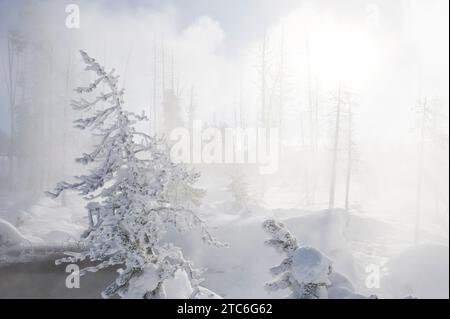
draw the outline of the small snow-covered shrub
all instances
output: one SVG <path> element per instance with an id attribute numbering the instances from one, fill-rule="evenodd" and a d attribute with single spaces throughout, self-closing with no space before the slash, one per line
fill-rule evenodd
<path id="1" fill-rule="evenodd" d="M 334 299 L 357 298 L 366 298 L 364 296 L 353 292 L 353 285 L 345 276 L 333 271 L 331 260 L 321 252 L 313 247 L 299 246 L 296 239 L 285 227 L 282 223 L 274 220 L 266 220 L 263 224 L 264 230 L 270 234 L 272 238 L 266 240 L 266 244 L 275 248 L 287 256 L 280 264 L 270 269 L 271 273 L 277 277 L 274 281 L 266 284 L 266 289 L 272 291 L 288 289 L 290 293 L 286 298 L 297 299 L 321 299 L 330 298 Z"/>
<path id="2" fill-rule="evenodd" d="M 227 189 L 230 193 L 232 197 L 232 208 L 235 213 L 240 213 L 245 214 L 250 212 L 249 206 L 250 200 L 248 188 L 249 188 L 248 184 L 245 180 L 245 177 L 243 173 L 239 168 L 234 168 L 229 175 L 230 179 L 228 186 L 227 184 Z"/>

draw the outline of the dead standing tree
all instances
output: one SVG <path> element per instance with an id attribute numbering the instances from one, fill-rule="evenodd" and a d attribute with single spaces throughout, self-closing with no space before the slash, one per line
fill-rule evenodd
<path id="1" fill-rule="evenodd" d="M 415 230 L 414 235 L 414 241 L 416 245 L 420 242 L 421 209 L 422 203 L 424 175 L 425 149 L 427 130 L 431 117 L 431 109 L 428 104 L 428 100 L 425 96 L 425 98 L 419 99 L 418 104 L 415 109 L 418 115 L 419 126 L 418 131 L 418 150 L 417 179 L 416 202 Z"/>
<path id="2" fill-rule="evenodd" d="M 16 123 L 17 107 L 16 102 L 18 82 L 21 62 L 21 53 L 23 50 L 23 42 L 21 36 L 18 32 L 10 32 L 7 36 L 7 56 L 6 67 L 3 63 L 3 70 L 9 105 L 10 123 L 10 134 L 8 151 L 9 177 L 10 185 L 13 185 L 14 171 L 15 152 L 16 128 Z"/>
<path id="3" fill-rule="evenodd" d="M 333 141 L 332 159 L 331 166 L 331 175 L 329 195 L 329 209 L 333 209 L 335 205 L 335 195 L 336 181 L 337 169 L 338 155 L 338 151 L 340 136 L 341 115 L 342 93 L 342 87 L 339 83 L 336 100 L 336 112 L 334 132 Z"/>
<path id="4" fill-rule="evenodd" d="M 346 122 L 347 144 L 347 161 L 345 187 L 345 209 L 347 212 L 350 208 L 350 201 L 351 183 L 353 175 L 355 163 L 357 159 L 355 139 L 354 114 L 355 99 L 355 95 L 348 91 L 344 91 L 346 106 Z"/>

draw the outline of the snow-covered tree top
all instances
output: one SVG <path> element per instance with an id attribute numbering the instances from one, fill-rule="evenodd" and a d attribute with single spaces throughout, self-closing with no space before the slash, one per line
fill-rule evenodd
<path id="1" fill-rule="evenodd" d="M 264 221 L 263 226 L 264 230 L 269 233 L 273 238 L 266 240 L 266 244 L 274 247 L 286 253 L 290 256 L 298 247 L 297 241 L 295 237 L 286 229 L 282 223 L 271 219 Z"/>
<path id="2" fill-rule="evenodd" d="M 163 140 L 135 130 L 134 123 L 145 119 L 144 115 L 138 116 L 123 109 L 123 101 L 124 90 L 118 88 L 118 76 L 114 76 L 114 70 L 108 72 L 84 51 L 80 51 L 87 70 L 95 73 L 97 77 L 89 86 L 76 88 L 76 92 L 82 95 L 92 94 L 100 90 L 99 84 L 105 82 L 108 92 L 97 93 L 97 97 L 89 100 L 85 97 L 71 103 L 74 109 L 86 112 L 93 111 L 92 107 L 102 101 L 103 109 L 97 106 L 94 115 L 75 120 L 76 127 L 80 129 L 91 129 L 99 142 L 90 153 L 85 153 L 76 161 L 90 168 L 88 174 L 74 177 L 78 180 L 72 183 L 64 182 L 58 183 L 54 192 L 47 193 L 52 197 L 57 197 L 63 190 L 77 190 L 88 202 L 87 206 L 89 225 L 81 240 L 89 247 L 88 251 L 68 253 L 69 257 L 63 258 L 56 262 L 78 262 L 88 258 L 99 263 L 94 266 L 80 270 L 82 274 L 115 265 L 124 266 L 116 280 L 102 292 L 106 298 L 116 293 L 125 296 L 130 293 L 129 288 L 147 292 L 140 297 L 151 298 L 164 296 L 163 282 L 168 278 L 173 277 L 178 270 L 186 272 L 193 287 L 197 287 L 200 280 L 199 273 L 192 268 L 190 262 L 185 260 L 180 249 L 167 242 L 162 242 L 163 234 L 168 228 L 174 228 L 181 232 L 194 228 L 198 230 L 206 243 L 218 246 L 223 246 L 208 231 L 203 220 L 191 209 L 187 207 L 188 203 L 199 199 L 185 196 L 182 203 L 174 197 L 174 189 L 191 190 L 186 194 L 195 194 L 193 185 L 199 177 L 198 173 L 189 170 L 181 164 L 171 162 L 169 148 Z M 142 281 L 152 277 L 151 272 L 157 280 L 155 285 L 149 282 L 142 287 Z"/>
<path id="3" fill-rule="evenodd" d="M 266 220 L 263 224 L 263 228 L 270 234 L 272 238 L 266 240 L 266 244 L 274 247 L 288 256 L 277 266 L 271 268 L 270 270 L 273 275 L 277 277 L 273 282 L 266 284 L 266 288 L 270 291 L 288 289 L 291 291 L 289 298 L 323 298 L 326 294 L 326 288 L 330 283 L 329 276 L 332 271 L 331 262 L 326 256 L 316 249 L 312 247 L 299 247 L 296 239 L 285 227 L 283 223 L 272 220 Z"/>
<path id="4" fill-rule="evenodd" d="M 266 220 L 263 224 L 263 228 L 271 235 L 271 239 L 266 240 L 267 244 L 276 248 L 288 256 L 277 266 L 271 268 L 270 271 L 277 278 L 265 286 L 267 290 L 272 291 L 288 289 L 291 293 L 286 297 L 297 299 L 311 299 L 324 298 L 343 299 L 378 298 L 374 295 L 367 297 L 354 291 L 353 284 L 343 275 L 333 270 L 332 265 L 332 261 L 324 254 L 315 248 L 306 246 L 299 246 L 295 238 L 285 227 L 283 223 L 273 220 Z"/>

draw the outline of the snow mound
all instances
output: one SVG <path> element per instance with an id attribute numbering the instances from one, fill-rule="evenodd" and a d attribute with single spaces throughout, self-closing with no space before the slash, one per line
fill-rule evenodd
<path id="1" fill-rule="evenodd" d="M 359 293 L 356 293 L 353 283 L 345 276 L 338 272 L 334 271 L 329 275 L 329 279 L 331 283 L 328 289 L 328 299 L 367 299 L 368 297 Z"/>
<path id="2" fill-rule="evenodd" d="M 194 292 L 192 296 L 191 295 L 191 299 L 223 299 L 222 297 L 208 289 L 204 287 L 199 286 Z"/>
<path id="3" fill-rule="evenodd" d="M 0 218 L 0 248 L 10 247 L 22 245 L 38 244 L 42 244 L 43 240 L 38 237 L 29 235 L 25 235 L 20 232 L 14 225 L 5 220 Z"/>
<path id="4" fill-rule="evenodd" d="M 440 298 L 449 299 L 449 246 L 429 244 L 426 244 L 408 249 L 390 260 L 386 265 L 387 275 L 381 278 L 381 287 L 390 297 L 397 298 L 402 298 L 406 296 L 414 296 L 420 298 Z"/>
<path id="5" fill-rule="evenodd" d="M 344 274 L 355 280 L 355 261 L 346 234 L 348 230 L 348 225 L 351 217 L 346 211 L 339 209 L 325 210 L 304 214 L 300 216 L 282 220 L 286 226 L 290 229 L 292 233 L 297 239 L 299 244 L 303 246 L 309 246 L 317 248 L 333 261 L 333 268 L 339 272 Z"/>
<path id="6" fill-rule="evenodd" d="M 323 283 L 330 284 L 328 276 L 331 271 L 331 260 L 316 249 L 312 247 L 300 247 L 295 250 L 292 256 L 292 273 L 294 277 L 298 282 L 309 283 Z"/>
<path id="7" fill-rule="evenodd" d="M 329 279 L 331 283 L 331 287 L 335 287 L 344 288 L 350 291 L 354 291 L 354 286 L 352 282 L 345 276 L 338 272 L 334 271 L 329 275 Z"/>
<path id="8" fill-rule="evenodd" d="M 286 298 L 303 299 L 321 299 L 325 298 L 336 299 L 354 299 L 367 298 L 363 295 L 354 293 L 353 284 L 344 275 L 333 271 L 332 260 L 319 250 L 309 246 L 298 246 L 297 238 L 287 229 L 283 223 L 270 219 L 263 223 L 264 230 L 270 234 L 272 238 L 266 240 L 266 244 L 274 247 L 284 252 L 288 256 L 277 266 L 271 268 L 271 273 L 277 277 L 276 280 L 266 284 L 266 288 L 270 291 L 275 291 L 289 288 L 292 293 Z"/>
<path id="9" fill-rule="evenodd" d="M 127 291 L 121 294 L 122 299 L 143 299 L 144 295 L 149 291 L 151 291 L 155 289 L 159 281 L 157 269 L 154 265 L 151 264 L 143 270 L 142 274 L 134 277 L 129 280 L 128 287 Z"/>
<path id="10" fill-rule="evenodd" d="M 196 299 L 222 299 L 220 296 L 206 288 L 199 286 L 195 289 L 193 289 L 189 281 L 189 279 L 185 271 L 177 270 L 173 278 L 169 278 L 164 281 L 164 296 L 158 296 L 161 297 L 166 297 L 172 299 L 185 299 L 189 298 Z M 127 292 L 121 293 L 121 297 L 125 299 L 143 299 L 146 293 L 155 289 L 160 281 L 158 269 L 155 265 L 151 264 L 143 270 L 143 271 L 140 275 L 132 278 L 129 282 Z"/>
<path id="11" fill-rule="evenodd" d="M 164 281 L 164 288 L 167 298 L 174 299 L 186 299 L 190 297 L 194 291 L 189 280 L 188 276 L 184 270 L 178 269 L 173 278 L 170 278 Z"/>
<path id="12" fill-rule="evenodd" d="M 14 226 L 8 222 L 2 219 L 0 219 L 0 247 L 9 247 L 22 244 L 27 242 L 27 240 L 24 235 L 22 235 L 18 229 Z"/>
<path id="13" fill-rule="evenodd" d="M 50 243 L 72 241 L 78 240 L 87 223 L 85 219 L 86 211 L 83 207 L 83 201 L 75 201 L 72 194 L 67 197 L 67 206 L 61 205 L 58 201 L 48 198 L 42 198 L 28 209 L 28 218 L 19 228 L 21 233 L 42 238 L 45 242 Z"/>
<path id="14" fill-rule="evenodd" d="M 328 299 L 368 299 L 368 297 L 361 294 L 356 293 L 349 289 L 344 287 L 331 287 L 329 288 L 328 289 Z"/>

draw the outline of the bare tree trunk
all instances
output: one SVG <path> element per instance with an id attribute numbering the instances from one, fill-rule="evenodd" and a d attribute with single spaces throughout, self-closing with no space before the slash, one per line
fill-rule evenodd
<path id="1" fill-rule="evenodd" d="M 39 126 L 37 135 L 39 136 L 39 140 L 45 140 L 46 136 L 46 131 L 45 120 L 47 115 L 46 108 L 46 104 L 44 91 L 43 87 L 39 87 L 39 91 L 35 93 L 34 98 L 38 101 L 36 111 L 38 115 L 39 119 Z M 39 149 L 39 147 L 36 147 L 36 151 L 38 154 L 39 162 L 39 166 L 37 170 L 36 168 L 37 174 L 37 192 L 39 193 L 45 189 L 44 183 L 45 179 L 45 158 L 44 151 Z M 45 65 L 45 54 L 43 54 L 40 63 L 42 63 L 42 72 L 46 72 Z"/>
<path id="2" fill-rule="evenodd" d="M 153 99 L 153 108 L 154 132 L 156 133 L 158 129 L 158 121 L 157 119 L 158 115 L 157 96 L 157 83 L 158 79 L 157 68 L 157 45 L 155 40 L 154 47 L 154 75 L 153 88 L 154 92 Z"/>
<path id="3" fill-rule="evenodd" d="M 305 42 L 306 56 L 306 63 L 307 85 L 308 111 L 309 123 L 309 153 L 307 157 L 308 161 L 307 166 L 308 171 L 305 173 L 311 172 L 312 178 L 311 200 L 309 195 L 309 189 L 306 194 L 307 197 L 306 199 L 308 206 L 310 203 L 310 199 L 313 203 L 315 199 L 316 180 L 316 176 L 314 164 L 316 161 L 315 143 L 316 144 L 315 138 L 315 134 L 314 107 L 312 93 L 311 73 L 310 56 L 309 42 L 308 33 L 307 33 Z"/>
<path id="4" fill-rule="evenodd" d="M 341 96 L 341 84 L 339 84 L 338 90 L 337 103 L 336 118 L 334 139 L 333 154 L 331 170 L 331 179 L 329 197 L 329 209 L 333 209 L 335 204 L 335 189 L 337 169 L 337 160 L 339 140 L 340 130 Z"/>
<path id="5" fill-rule="evenodd" d="M 348 211 L 349 209 L 350 184 L 351 180 L 352 162 L 352 146 L 353 142 L 352 133 L 352 103 L 349 99 L 348 104 L 348 111 L 347 126 L 348 134 L 347 138 L 348 138 L 347 142 L 348 146 L 347 153 L 347 165 L 346 182 L 345 203 L 345 210 Z"/>
<path id="6" fill-rule="evenodd" d="M 174 57 L 173 48 L 171 51 L 171 89 L 174 93 L 175 95 L 175 84 L 174 67 Z"/>
<path id="7" fill-rule="evenodd" d="M 237 127 L 239 122 L 238 119 L 239 105 L 239 101 L 237 97 L 236 91 L 234 91 L 233 98 L 233 127 Z"/>
<path id="8" fill-rule="evenodd" d="M 267 90 L 267 84 L 266 80 L 267 72 L 267 32 L 265 31 L 263 39 L 261 57 L 261 93 L 260 91 L 261 97 L 261 126 L 266 128 L 268 127 L 267 104 L 266 98 Z M 260 193 L 261 201 L 263 201 L 266 191 L 266 181 L 264 177 L 265 176 L 261 176 L 261 184 Z M 267 135 L 264 137 L 267 138 Z"/>
<path id="9" fill-rule="evenodd" d="M 162 88 L 162 94 L 164 100 L 165 91 L 166 89 L 165 82 L 165 50 L 164 39 L 162 39 L 161 42 L 161 70 Z"/>
<path id="10" fill-rule="evenodd" d="M 63 127 L 62 142 L 62 173 L 64 176 L 65 179 L 66 177 L 66 155 L 67 133 L 67 129 Z M 69 54 L 68 62 L 66 71 L 65 84 L 65 100 L 67 101 L 69 98 L 69 93 L 71 64 L 72 58 L 71 60 L 71 55 Z M 63 110 L 63 121 L 64 125 L 66 124 L 67 116 L 67 107 L 66 103 L 64 103 Z M 66 196 L 66 192 L 63 192 L 62 196 L 61 197 L 61 204 L 66 207 L 67 200 Z"/>
<path id="11" fill-rule="evenodd" d="M 261 60 L 261 93 L 260 91 L 261 97 L 261 121 L 263 128 L 266 124 L 266 71 L 267 73 L 266 66 L 267 61 L 266 63 L 267 55 L 266 57 L 267 43 L 267 36 L 265 32 L 262 45 Z"/>
<path id="12" fill-rule="evenodd" d="M 243 108 L 242 90 L 242 88 L 241 86 L 239 93 L 239 118 L 240 122 L 239 123 L 241 128 L 245 128 L 245 122 Z"/>
<path id="13" fill-rule="evenodd" d="M 281 157 L 282 149 L 283 133 L 283 129 L 284 121 L 283 123 L 284 103 L 284 78 L 285 74 L 284 69 L 285 68 L 284 63 L 285 56 L 284 47 L 284 35 L 283 35 L 281 40 L 280 47 L 280 68 L 279 73 L 280 71 L 279 82 L 279 107 L 278 126 L 280 131 L 279 138 L 279 154 Z"/>
<path id="14" fill-rule="evenodd" d="M 314 109 L 315 113 L 314 115 L 315 129 L 314 133 L 315 137 L 315 142 L 314 149 L 317 155 L 319 148 L 319 87 L 317 79 L 316 78 L 315 97 Z"/>
<path id="15" fill-rule="evenodd" d="M 150 130 L 154 129 L 153 130 L 153 134 L 157 132 L 157 117 L 156 119 L 157 113 L 157 47 L 156 40 L 154 40 L 153 64 L 153 100 L 151 114 L 150 126 L 151 126 Z M 152 124 L 153 121 L 153 126 Z"/>
<path id="16" fill-rule="evenodd" d="M 194 97 L 194 85 L 191 86 L 190 96 L 189 113 L 188 126 L 190 131 L 194 130 L 193 129 L 193 123 L 195 116 Z"/>
<path id="17" fill-rule="evenodd" d="M 301 170 L 303 181 L 304 189 L 301 189 L 303 198 L 306 205 L 307 207 L 309 204 L 309 179 L 307 166 L 302 161 L 302 166 L 303 166 Z M 305 136 L 306 134 L 304 114 L 299 106 L 300 110 L 299 125 L 301 144 L 301 148 L 303 151 L 307 148 Z"/>
<path id="18" fill-rule="evenodd" d="M 53 104 L 53 93 L 54 89 L 53 82 L 53 60 L 54 56 L 53 47 L 50 48 L 49 62 L 48 77 L 49 77 L 48 84 L 48 91 L 47 104 L 45 108 L 47 112 L 45 119 L 49 121 L 46 126 L 45 135 L 45 141 L 47 141 L 48 149 L 46 150 L 45 171 L 45 179 L 44 186 L 46 190 L 52 183 L 52 173 L 53 173 L 51 161 L 51 157 L 53 153 L 53 147 L 54 141 L 52 137 L 53 127 L 53 117 L 51 116 L 52 112 Z"/>
<path id="19" fill-rule="evenodd" d="M 133 51 L 133 47 L 131 46 L 129 46 L 129 48 L 127 56 L 125 62 L 124 70 L 123 75 L 123 85 L 125 88 L 126 84 L 128 72 L 128 69 L 131 58 Z"/>
<path id="20" fill-rule="evenodd" d="M 16 100 L 17 78 L 17 67 L 15 47 L 14 48 L 13 40 L 8 35 L 7 46 L 8 53 L 7 57 L 8 61 L 7 70 L 5 77 L 5 82 L 7 89 L 8 93 L 10 120 L 10 136 L 8 152 L 9 174 L 9 181 L 11 186 L 14 186 L 14 173 L 16 129 Z"/>
<path id="21" fill-rule="evenodd" d="M 217 117 L 217 112 L 214 111 L 213 114 L 213 123 L 214 127 L 217 127 L 218 126 Z"/>
<path id="22" fill-rule="evenodd" d="M 309 122 L 309 126 L 310 144 L 310 148 L 313 152 L 314 149 L 315 141 L 314 129 L 315 131 L 314 112 L 314 107 L 312 95 L 311 73 L 310 56 L 308 36 L 307 35 L 305 43 L 306 51 L 306 63 L 307 85 L 308 108 Z"/>
<path id="23" fill-rule="evenodd" d="M 425 135 L 427 112 L 427 99 L 425 98 L 421 106 L 421 110 L 422 114 L 420 132 L 420 138 L 418 154 L 418 180 L 416 198 L 416 207 L 415 228 L 414 241 L 416 245 L 420 243 L 420 228 L 421 212 L 422 192 L 424 172 L 424 163 Z"/>

